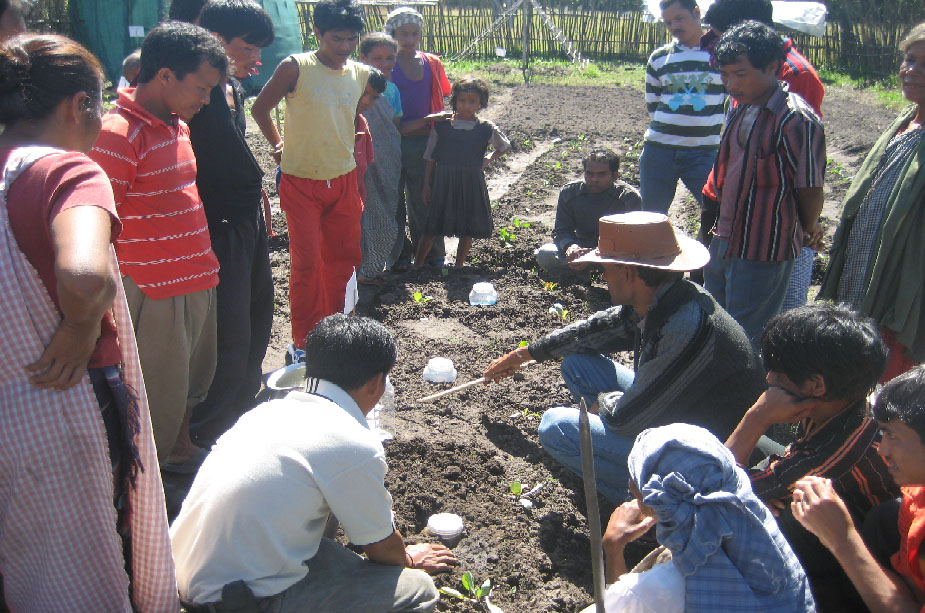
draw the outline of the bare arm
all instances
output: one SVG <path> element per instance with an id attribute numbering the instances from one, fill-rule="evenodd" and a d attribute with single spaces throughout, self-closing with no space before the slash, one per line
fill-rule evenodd
<path id="1" fill-rule="evenodd" d="M 401 121 L 399 125 L 399 130 L 402 135 L 426 135 L 430 132 L 431 123 L 437 121 L 448 121 L 453 118 L 453 113 L 448 111 L 441 111 L 413 120 L 405 121 Z"/>
<path id="2" fill-rule="evenodd" d="M 380 542 L 364 546 L 364 552 L 370 561 L 386 565 L 406 567 L 423 570 L 431 574 L 447 570 L 456 563 L 455 555 L 443 545 L 427 543 L 406 546 L 399 532 L 395 530 L 390 536 Z"/>
<path id="3" fill-rule="evenodd" d="M 817 477 L 807 477 L 797 482 L 791 505 L 794 517 L 808 530 L 817 536 L 836 558 L 871 611 L 889 611 L 899 613 L 915 613 L 919 611 L 922 603 L 918 602 L 900 576 L 882 567 L 868 550 L 856 528 L 844 503 L 835 491 L 830 480 Z"/>
<path id="4" fill-rule="evenodd" d="M 426 163 L 424 181 L 422 191 L 422 199 L 425 205 L 430 205 L 431 195 L 431 191 L 433 171 L 436 164 L 433 160 L 427 160 Z"/>
<path id="5" fill-rule="evenodd" d="M 274 150 L 274 158 L 276 162 L 280 163 L 282 147 L 282 138 L 271 116 L 272 111 L 286 95 L 294 91 L 299 75 L 299 69 L 296 60 L 290 56 L 280 63 L 256 99 L 252 108 L 252 115 L 262 133 Z"/>
<path id="6" fill-rule="evenodd" d="M 26 366 L 31 382 L 38 387 L 61 390 L 69 388 L 81 380 L 101 332 L 101 319 L 111 307 L 117 289 L 110 267 L 111 218 L 106 211 L 95 206 L 77 206 L 59 213 L 51 223 L 51 236 L 55 259 L 58 299 L 63 318 L 44 351 L 37 361 Z"/>
<path id="7" fill-rule="evenodd" d="M 817 249 L 822 247 L 822 232 L 818 225 L 818 220 L 824 204 L 823 187 L 813 187 L 811 188 L 795 188 L 799 216 L 802 227 L 808 236 L 804 244 Z"/>
<path id="8" fill-rule="evenodd" d="M 614 511 L 609 520 L 603 536 L 602 543 L 605 556 L 605 583 L 610 584 L 616 582 L 620 576 L 626 573 L 627 569 L 624 557 L 624 551 L 626 544 L 635 540 L 647 532 L 656 521 L 653 517 L 643 515 L 636 500 L 632 500 L 623 504 Z"/>

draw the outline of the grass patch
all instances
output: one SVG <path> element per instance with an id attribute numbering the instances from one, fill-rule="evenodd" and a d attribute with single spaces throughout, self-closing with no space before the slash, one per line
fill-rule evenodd
<path id="1" fill-rule="evenodd" d="M 531 61 L 527 74 L 531 83 L 573 86 L 626 86 L 642 91 L 645 77 L 645 66 L 641 63 L 612 63 L 604 62 L 590 63 L 582 67 L 565 60 L 550 60 L 538 59 Z M 444 64 L 451 79 L 467 74 L 476 73 L 490 82 L 505 85 L 516 85 L 524 83 L 520 60 L 508 59 L 451 61 L 444 58 Z"/>
<path id="2" fill-rule="evenodd" d="M 868 78 L 857 77 L 827 69 L 822 69 L 817 71 L 823 83 L 827 85 L 864 90 L 874 95 L 876 102 L 887 108 L 899 111 L 910 104 L 903 95 L 900 89 L 897 77 L 875 80 Z"/>

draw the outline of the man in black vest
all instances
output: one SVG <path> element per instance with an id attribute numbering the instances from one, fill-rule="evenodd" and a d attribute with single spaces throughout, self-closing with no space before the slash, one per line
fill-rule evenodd
<path id="1" fill-rule="evenodd" d="M 192 438 L 197 445 L 207 448 L 245 412 L 254 406 L 254 398 L 260 388 L 263 362 L 271 331 L 273 308 L 273 284 L 268 252 L 268 238 L 262 203 L 262 172 L 245 139 L 244 97 L 240 81 L 255 72 L 261 49 L 274 41 L 274 30 L 269 15 L 253 0 L 216 0 L 208 3 L 199 16 L 199 24 L 220 38 L 233 67 L 233 76 L 212 90 L 210 103 L 189 122 L 192 143 L 197 159 L 197 185 L 207 216 L 213 249 L 221 265 L 217 290 L 217 368 L 207 399 L 193 409 L 190 427 Z"/>

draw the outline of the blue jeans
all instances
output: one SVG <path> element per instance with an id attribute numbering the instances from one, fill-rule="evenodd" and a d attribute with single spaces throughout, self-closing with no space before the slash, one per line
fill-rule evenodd
<path id="1" fill-rule="evenodd" d="M 598 394 L 605 392 L 618 391 L 624 391 L 630 387 L 634 379 L 633 371 L 600 354 L 572 354 L 563 359 L 561 370 L 564 381 L 571 393 L 576 404 L 580 403 L 580 398 L 584 398 L 589 409 L 597 400 Z"/>
<path id="2" fill-rule="evenodd" d="M 713 167 L 718 149 L 695 149 L 670 147 L 646 140 L 639 162 L 640 188 L 643 210 L 666 213 L 675 195 L 677 183 L 679 178 L 695 198 L 698 204 L 702 204 L 702 190 L 710 171 Z"/>
<path id="3" fill-rule="evenodd" d="M 599 491 L 610 501 L 619 504 L 627 499 L 629 474 L 627 466 L 627 457 L 634 443 L 634 438 L 617 435 L 607 427 L 598 415 L 590 414 L 589 419 L 591 430 L 596 482 Z M 589 408 L 596 402 L 598 393 L 612 391 L 624 391 L 632 385 L 634 375 L 632 371 L 599 354 L 575 354 L 564 358 L 562 366 L 563 377 L 575 400 L 584 397 Z M 544 412 L 538 431 L 540 441 L 544 449 L 555 459 L 580 477 L 582 472 L 578 430 L 578 409 L 559 406 Z"/>
<path id="4" fill-rule="evenodd" d="M 709 247 L 710 260 L 704 269 L 704 286 L 722 307 L 742 326 L 751 342 L 756 345 L 765 326 L 770 319 L 780 313 L 790 280 L 794 260 L 779 262 L 768 262 L 748 260 L 735 257 L 725 258 L 729 243 L 725 240 L 714 237 Z"/>

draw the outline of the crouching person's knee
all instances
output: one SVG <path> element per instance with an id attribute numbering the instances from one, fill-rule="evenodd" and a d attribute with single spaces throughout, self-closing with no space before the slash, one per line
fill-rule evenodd
<path id="1" fill-rule="evenodd" d="M 406 569 L 402 571 L 396 591 L 396 605 L 393 611 L 410 612 L 428 612 L 433 610 L 441 596 L 429 574 L 421 570 L 411 569 Z"/>

